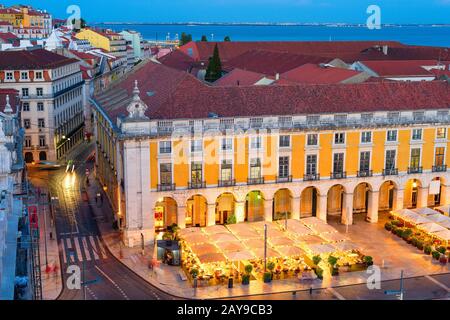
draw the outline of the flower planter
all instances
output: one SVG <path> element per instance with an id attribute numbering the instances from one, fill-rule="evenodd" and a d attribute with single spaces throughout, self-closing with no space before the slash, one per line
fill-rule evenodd
<path id="1" fill-rule="evenodd" d="M 440 263 L 444 265 L 446 265 L 448 261 L 447 257 L 446 257 L 443 255 L 442 255 L 439 260 Z"/>

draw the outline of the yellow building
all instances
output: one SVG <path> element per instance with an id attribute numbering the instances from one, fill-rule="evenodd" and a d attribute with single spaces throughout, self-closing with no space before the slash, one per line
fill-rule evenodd
<path id="1" fill-rule="evenodd" d="M 239 223 L 247 221 L 267 221 L 315 216 L 325 221 L 335 219 L 350 226 L 356 216 L 371 223 L 377 223 L 379 212 L 402 208 L 433 206 L 450 203 L 450 176 L 447 170 L 448 161 L 450 88 L 446 82 L 414 83 L 371 83 L 339 85 L 224 87 L 209 87 L 188 74 L 149 61 L 117 86 L 94 99 L 97 146 L 97 174 L 112 204 L 126 245 L 138 245 L 142 235 L 146 241 L 152 241 L 156 232 L 175 222 L 182 228 L 226 223 L 230 219 Z"/>
<path id="2" fill-rule="evenodd" d="M 0 9 L 0 21 L 5 21 L 10 23 L 15 27 L 25 26 L 24 25 L 25 18 L 24 15 L 20 10 L 11 8 L 6 8 L 4 9 Z"/>
<path id="3" fill-rule="evenodd" d="M 117 57 L 126 55 L 126 40 L 124 40 L 123 36 L 110 30 L 96 30 L 89 28 L 85 28 L 75 35 L 77 39 L 88 40 L 93 47 L 102 49 L 109 52 L 113 55 Z"/>

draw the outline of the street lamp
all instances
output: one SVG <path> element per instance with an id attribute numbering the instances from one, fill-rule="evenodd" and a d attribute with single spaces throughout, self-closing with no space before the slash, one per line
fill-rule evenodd
<path id="1" fill-rule="evenodd" d="M 107 185 L 106 184 L 103 186 L 103 190 L 106 192 L 108 189 Z"/>

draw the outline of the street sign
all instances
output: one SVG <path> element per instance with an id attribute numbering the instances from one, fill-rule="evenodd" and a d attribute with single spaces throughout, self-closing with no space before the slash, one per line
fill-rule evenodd
<path id="1" fill-rule="evenodd" d="M 400 295 L 401 293 L 401 291 L 397 290 L 386 290 L 384 293 L 387 295 Z"/>

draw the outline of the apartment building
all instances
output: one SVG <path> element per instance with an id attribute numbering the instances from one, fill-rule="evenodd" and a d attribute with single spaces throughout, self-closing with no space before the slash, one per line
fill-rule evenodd
<path id="1" fill-rule="evenodd" d="M 24 149 L 25 162 L 30 163 L 47 160 L 52 161 L 62 159 L 69 150 L 84 138 L 83 96 L 83 80 L 78 61 L 41 49 L 27 51 L 12 51 L 0 52 L 0 88 L 13 88 L 19 92 L 21 103 L 20 115 L 22 126 L 25 130 Z"/>
<path id="2" fill-rule="evenodd" d="M 114 56 L 118 58 L 122 58 L 127 56 L 127 42 L 121 34 L 116 33 L 109 29 L 105 30 L 100 30 L 88 28 L 85 28 L 75 35 L 77 39 L 88 40 L 93 47 L 102 49 L 107 51 Z"/>
<path id="3" fill-rule="evenodd" d="M 423 82 L 381 82 L 352 84 L 210 87 L 188 74 L 150 61 L 118 85 L 94 98 L 95 134 L 97 138 L 96 173 L 111 203 L 126 246 L 139 245 L 142 236 L 147 243 L 153 241 L 155 233 L 176 222 L 181 228 L 222 224 L 231 216 L 235 216 L 238 223 L 249 221 L 264 221 L 315 216 L 323 220 L 337 219 L 344 224 L 352 224 L 354 215 L 362 215 L 368 223 L 378 223 L 378 212 L 402 208 L 423 207 L 450 203 L 450 176 L 447 169 L 449 163 L 450 85 L 445 81 Z"/>

